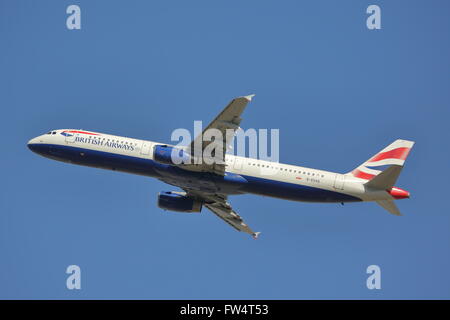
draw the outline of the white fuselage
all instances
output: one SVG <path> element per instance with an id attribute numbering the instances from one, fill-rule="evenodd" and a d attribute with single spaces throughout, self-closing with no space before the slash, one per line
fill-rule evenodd
<path id="1" fill-rule="evenodd" d="M 200 172 L 194 172 L 156 163 L 153 157 L 153 149 L 155 145 L 164 145 L 160 143 L 82 130 L 64 129 L 55 130 L 30 140 L 28 144 L 33 151 L 50 158 L 61 161 L 90 166 L 121 171 L 155 177 L 166 182 L 180 187 L 205 184 L 202 188 L 218 188 L 228 194 L 252 193 L 299 201 L 324 202 L 335 202 L 389 200 L 393 199 L 389 193 L 383 190 L 369 190 L 363 184 L 367 181 L 348 174 L 343 174 L 298 166 L 242 157 L 227 154 L 225 158 L 226 166 L 225 179 L 210 176 Z M 245 178 L 245 183 L 240 183 L 236 176 Z M 227 182 L 226 176 L 231 177 Z"/>

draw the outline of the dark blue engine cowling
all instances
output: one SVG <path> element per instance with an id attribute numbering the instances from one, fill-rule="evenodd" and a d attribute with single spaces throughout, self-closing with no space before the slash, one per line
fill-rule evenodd
<path id="1" fill-rule="evenodd" d="M 153 155 L 154 161 L 165 164 L 175 165 L 184 164 L 182 163 L 189 164 L 190 162 L 190 155 L 186 152 L 180 149 L 165 145 L 156 145 L 154 148 Z"/>
<path id="2" fill-rule="evenodd" d="M 158 207 L 165 210 L 192 213 L 190 212 L 200 212 L 202 208 L 202 202 L 186 196 L 182 193 L 170 192 L 160 192 L 158 196 Z"/>

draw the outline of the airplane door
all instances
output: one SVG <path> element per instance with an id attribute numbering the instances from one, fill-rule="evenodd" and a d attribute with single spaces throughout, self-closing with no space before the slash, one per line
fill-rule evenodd
<path id="1" fill-rule="evenodd" d="M 340 190 L 344 190 L 345 176 L 341 174 L 336 174 L 336 175 L 334 183 L 334 188 Z"/>
<path id="2" fill-rule="evenodd" d="M 73 143 L 75 141 L 76 135 L 75 133 L 70 134 L 69 132 L 67 135 L 66 133 L 65 139 L 66 143 Z"/>
<path id="3" fill-rule="evenodd" d="M 145 141 L 142 143 L 141 150 L 141 154 L 144 155 L 148 155 L 150 151 L 151 143 Z"/>
<path id="4" fill-rule="evenodd" d="M 234 160 L 235 158 L 234 165 L 234 169 L 239 170 L 243 169 L 242 168 L 242 166 L 243 162 L 241 158 L 235 157 Z"/>

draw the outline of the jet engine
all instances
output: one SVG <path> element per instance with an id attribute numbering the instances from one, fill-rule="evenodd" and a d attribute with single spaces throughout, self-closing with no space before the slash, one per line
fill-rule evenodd
<path id="1" fill-rule="evenodd" d="M 181 149 L 170 146 L 164 145 L 155 145 L 153 152 L 153 158 L 156 162 L 166 164 L 172 165 L 189 164 L 191 160 L 190 154 L 185 151 Z"/>
<path id="2" fill-rule="evenodd" d="M 196 212 L 200 212 L 202 208 L 202 202 L 186 196 L 186 193 L 182 192 L 173 192 L 167 191 L 169 192 L 160 192 L 158 195 L 158 205 L 161 209 L 180 212 L 191 213 Z"/>

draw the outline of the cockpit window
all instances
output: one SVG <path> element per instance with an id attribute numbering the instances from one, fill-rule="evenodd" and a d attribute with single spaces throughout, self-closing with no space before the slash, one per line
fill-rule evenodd
<path id="1" fill-rule="evenodd" d="M 48 134 L 52 134 L 51 130 L 50 132 L 46 133 Z"/>

